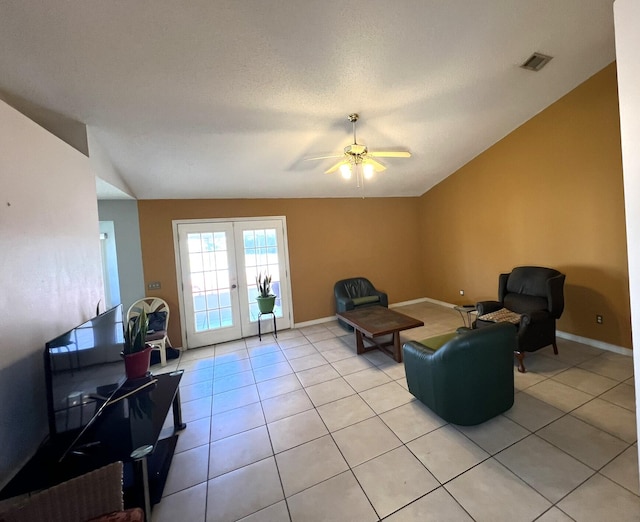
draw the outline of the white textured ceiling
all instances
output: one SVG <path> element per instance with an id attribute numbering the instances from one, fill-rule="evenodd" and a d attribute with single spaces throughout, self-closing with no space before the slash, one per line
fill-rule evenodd
<path id="1" fill-rule="evenodd" d="M 412 151 L 412 159 L 386 159 L 387 170 L 365 185 L 365 196 L 409 196 L 421 194 L 615 59 L 612 0 L 320 0 L 207 0 L 178 2 L 171 0 L 0 0 L 0 89 L 89 126 L 122 177 L 139 199 L 172 198 L 348 197 L 364 194 L 337 174 L 323 174 L 333 161 L 303 161 L 308 156 L 339 152 L 353 140 L 347 114 L 359 112 L 358 141 L 373 149 L 403 148 Z M 555 58 L 538 74 L 517 67 L 536 50 Z"/>

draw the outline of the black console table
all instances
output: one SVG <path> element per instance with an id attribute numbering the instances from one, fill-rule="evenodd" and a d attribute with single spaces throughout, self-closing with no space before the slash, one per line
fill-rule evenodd
<path id="1" fill-rule="evenodd" d="M 76 433 L 46 442 L 0 493 L 0 500 L 50 487 L 115 461 L 123 461 L 125 470 L 124 490 L 126 507 L 140 506 L 145 510 L 145 520 L 151 520 L 151 506 L 160 501 L 179 432 L 187 426 L 182 422 L 179 386 L 183 371 L 179 371 L 150 377 L 137 383 L 125 383 L 114 395 L 96 419 L 80 436 Z M 173 409 L 173 431 L 161 440 L 162 429 L 170 409 Z"/>

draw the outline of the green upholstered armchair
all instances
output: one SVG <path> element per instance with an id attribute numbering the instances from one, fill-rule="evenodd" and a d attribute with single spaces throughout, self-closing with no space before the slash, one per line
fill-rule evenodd
<path id="1" fill-rule="evenodd" d="M 343 312 L 369 306 L 379 306 L 388 307 L 388 297 L 386 293 L 377 290 L 369 280 L 363 277 L 354 277 L 336 282 L 334 286 L 334 292 L 336 312 Z M 354 328 L 341 321 L 338 322 L 346 329 L 351 330 Z"/>
<path id="2" fill-rule="evenodd" d="M 516 348 L 516 327 L 509 323 L 498 323 L 482 329 L 472 330 L 460 329 L 458 334 L 451 334 L 419 342 L 411 341 L 403 345 L 405 369 L 409 390 L 412 394 L 446 421 L 461 425 L 473 425 L 481 423 L 509 409 L 513 405 L 514 397 L 513 352 Z"/>

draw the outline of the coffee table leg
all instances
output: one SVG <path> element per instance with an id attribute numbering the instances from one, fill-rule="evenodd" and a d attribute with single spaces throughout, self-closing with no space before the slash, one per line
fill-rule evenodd
<path id="1" fill-rule="evenodd" d="M 402 355 L 402 351 L 400 343 L 400 332 L 394 332 L 393 335 L 393 340 L 395 359 L 398 362 L 402 362 L 403 358 Z"/>
<path id="2" fill-rule="evenodd" d="M 355 329 L 356 338 L 357 354 L 361 354 L 365 353 L 363 339 L 363 335 L 361 331 L 357 329 Z"/>

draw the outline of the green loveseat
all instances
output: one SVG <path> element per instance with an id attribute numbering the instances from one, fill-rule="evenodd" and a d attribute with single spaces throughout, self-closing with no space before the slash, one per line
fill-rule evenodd
<path id="1" fill-rule="evenodd" d="M 460 425 L 473 425 L 481 423 L 511 408 L 514 400 L 514 382 L 513 351 L 517 348 L 516 327 L 509 323 L 499 323 L 477 330 L 461 329 L 457 332 L 419 342 L 409 341 L 403 345 L 404 364 L 409 390 L 412 394 L 446 421 Z"/>

